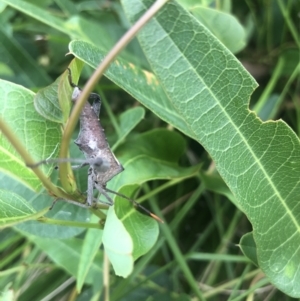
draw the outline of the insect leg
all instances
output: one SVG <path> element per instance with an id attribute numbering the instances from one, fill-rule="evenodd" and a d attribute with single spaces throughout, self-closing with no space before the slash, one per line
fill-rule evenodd
<path id="1" fill-rule="evenodd" d="M 48 159 L 42 160 L 34 164 L 26 164 L 27 167 L 31 168 L 35 168 L 39 166 L 44 164 L 59 163 L 73 162 L 74 163 L 81 163 L 80 165 L 72 166 L 72 169 L 77 169 L 85 166 L 90 164 L 88 160 L 84 159 L 68 158 L 57 158 L 55 159 Z"/>
<path id="2" fill-rule="evenodd" d="M 89 205 L 82 203 L 71 200 L 66 199 L 62 199 L 63 202 L 69 203 L 77 206 L 82 208 L 86 208 L 86 209 L 90 208 L 90 205 Z M 59 200 L 55 200 L 55 203 L 53 201 L 52 207 L 51 205 L 51 209 L 53 208 L 54 204 Z"/>
<path id="3" fill-rule="evenodd" d="M 161 219 L 156 215 L 154 214 L 139 203 L 132 199 L 128 197 L 123 194 L 116 192 L 107 188 L 106 187 L 106 191 L 112 193 L 125 199 L 129 201 L 137 208 L 138 208 L 142 209 L 145 213 L 153 218 L 158 221 L 162 223 L 164 223 L 162 219 Z"/>
<path id="4" fill-rule="evenodd" d="M 107 201 L 108 202 L 105 202 L 101 200 L 99 201 L 102 203 L 106 204 L 110 206 L 113 206 L 114 204 L 113 200 L 111 198 L 106 191 L 102 186 L 95 182 L 94 184 L 96 189 L 101 193 L 99 194 L 103 194 Z"/>
<path id="5" fill-rule="evenodd" d="M 91 168 L 89 168 L 88 173 L 88 180 L 87 197 L 87 202 L 90 206 L 92 205 L 93 197 L 94 181 L 93 169 Z"/>

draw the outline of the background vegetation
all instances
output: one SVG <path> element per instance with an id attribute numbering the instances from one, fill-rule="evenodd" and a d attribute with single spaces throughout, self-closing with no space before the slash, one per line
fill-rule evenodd
<path id="1" fill-rule="evenodd" d="M 242 236 L 253 229 L 248 219 L 257 227 L 246 202 L 241 202 L 238 191 L 231 192 L 217 172 L 214 160 L 220 162 L 217 153 L 206 151 L 196 140 L 201 140 L 206 149 L 211 150 L 208 142 L 199 138 L 176 112 L 169 109 L 170 104 L 164 101 L 164 92 L 172 99 L 168 84 L 159 90 L 151 73 L 154 69 L 161 83 L 163 76 L 167 81 L 169 73 L 158 69 L 147 50 L 144 36 L 140 36 L 140 42 L 146 54 L 144 54 L 138 40 L 133 40 L 122 54 L 120 60 L 123 69 L 117 70 L 117 63 L 105 75 L 94 90 L 102 95 L 101 121 L 111 146 L 126 168 L 121 178 L 111 184 L 121 188 L 120 182 L 132 177 L 140 189 L 134 197 L 150 201 L 144 204 L 165 220 L 165 225 L 159 225 L 160 234 L 152 249 L 137 260 L 133 270 L 127 278 L 116 277 L 114 269 L 107 267 L 108 258 L 103 254 L 103 249 L 86 251 L 83 243 L 101 236 L 101 230 L 80 228 L 80 223 L 90 221 L 89 211 L 66 204 L 57 204 L 47 217 L 73 222 L 69 227 L 44 224 L 34 221 L 26 222 L 12 228 L 6 228 L 0 232 L 0 286 L 3 300 L 110 300 L 195 300 L 288 300 L 299 295 L 299 282 L 292 287 L 281 285 L 276 276 L 267 278 L 257 265 L 255 245 L 247 235 L 241 243 L 248 257 L 244 256 L 238 245 Z M 127 30 L 135 16 L 136 2 L 124 1 L 34 1 L 6 0 L 1 2 L 0 27 L 0 78 L 36 92 L 54 82 L 67 68 L 73 57 L 65 55 L 70 52 L 85 63 L 78 85 L 83 86 L 100 60 Z M 179 2 L 199 20 L 237 57 L 260 85 L 251 96 L 249 107 L 264 121 L 283 119 L 299 137 L 300 130 L 299 81 L 299 1 L 201 1 L 201 7 L 195 7 L 200 1 L 179 1 Z M 17 195 L 25 199 L 38 211 L 50 205 L 53 200 L 44 190 L 36 194 L 29 189 L 27 180 L 22 183 L 16 176 L 21 165 L 8 164 L 2 144 L 0 189 L 16 193 L 13 197 L 2 192 L 0 199 L 3 203 L 22 202 Z M 156 241 L 157 225 L 146 216 L 133 223 L 132 229 L 138 228 L 149 241 Z M 184 77 L 176 80 L 176 91 L 184 91 L 179 96 L 183 101 L 193 88 L 192 78 Z M 280 132 L 282 136 L 268 160 L 275 170 L 278 164 L 275 152 L 286 151 L 284 137 L 296 138 Z M 278 206 L 268 207 L 268 212 L 278 212 L 278 216 L 261 215 L 268 229 L 284 215 Z M 152 52 L 171 68 L 171 61 L 175 54 L 171 48 L 166 47 L 166 52 Z M 86 185 L 86 169 L 75 174 L 79 188 L 84 192 Z M 226 96 L 222 88 L 235 79 L 226 74 L 217 88 Z M 95 259 L 84 266 L 81 256 L 94 252 Z M 129 203 L 118 207 L 119 215 L 131 211 Z M 14 122 L 23 114 L 22 107 L 12 107 L 19 115 L 10 115 Z M 219 72 L 212 75 L 213 80 L 229 67 L 219 63 Z M 82 156 L 72 143 L 70 147 L 71 157 Z M 287 178 L 286 190 L 293 191 L 289 184 L 289 169 L 279 179 Z M 238 160 L 242 153 L 237 151 L 235 156 L 228 159 L 228 166 Z M 232 185 L 220 163 L 218 168 L 228 185 Z M 206 60 L 200 67 L 199 75 L 211 67 Z M 51 154 L 55 145 L 54 140 L 44 142 Z M 205 43 L 200 43 L 193 50 L 205 53 Z M 245 106 L 249 89 L 237 106 Z M 255 137 L 255 144 L 264 145 L 262 136 Z M 222 141 L 221 137 L 215 140 L 214 149 L 217 150 Z M 132 257 L 137 258 L 149 249 L 143 248 Z M 169 11 L 170 21 L 173 15 L 175 4 L 171 4 Z M 251 183 L 245 183 L 255 189 L 263 182 Z M 146 39 L 160 40 L 154 33 Z M 146 154 L 145 162 L 138 159 L 141 153 Z M 159 97 L 160 107 L 150 98 Z M 108 236 L 114 240 L 116 228 Z M 254 82 L 248 80 L 248 87 L 254 88 Z M 289 218 L 279 227 L 284 230 Z M 281 234 L 293 236 L 287 229 Z M 7 223 L 6 217 L 2 214 L 2 224 Z M 218 65 L 213 56 L 210 64 Z M 53 172 L 52 180 L 56 181 L 57 173 Z M 292 215 L 297 216 L 297 204 Z M 8 205 L 1 205 L 3 213 Z M 124 74 L 125 67 L 132 72 Z M 270 235 L 270 242 L 277 240 Z M 119 248 L 121 242 L 115 241 Z M 286 253 L 287 258 L 293 257 Z"/>

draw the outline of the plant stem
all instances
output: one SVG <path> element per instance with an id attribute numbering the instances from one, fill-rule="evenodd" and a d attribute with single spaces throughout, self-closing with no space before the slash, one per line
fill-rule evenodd
<path id="1" fill-rule="evenodd" d="M 101 225 L 96 223 L 77 222 L 62 220 L 56 220 L 45 217 L 41 217 L 36 220 L 42 223 L 58 225 L 65 226 L 79 227 L 83 228 L 87 228 L 102 229 Z"/>
<path id="2" fill-rule="evenodd" d="M 109 274 L 110 276 L 109 269 L 110 263 L 107 255 L 105 251 L 104 253 L 103 260 L 103 277 L 104 295 L 104 299 L 105 301 L 109 301 L 110 299 L 109 281 Z"/>

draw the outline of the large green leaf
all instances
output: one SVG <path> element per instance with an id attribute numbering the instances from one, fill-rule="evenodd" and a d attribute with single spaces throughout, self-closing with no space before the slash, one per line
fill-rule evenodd
<path id="1" fill-rule="evenodd" d="M 40 212 L 36 212 L 32 206 L 22 198 L 18 195 L 10 191 L 0 190 L 0 206 L 1 210 L 0 213 L 0 228 L 11 226 L 31 219 L 35 219 L 41 216 L 47 212 L 50 208 L 46 208 Z"/>
<path id="2" fill-rule="evenodd" d="M 253 234 L 257 248 L 258 263 L 271 282 L 290 296 L 300 297 L 300 272 L 298 268 L 300 255 L 300 233 L 299 206 L 300 184 L 299 180 L 300 170 L 300 147 L 299 140 L 292 130 L 282 121 L 264 123 L 248 108 L 250 95 L 258 85 L 231 53 L 204 27 L 193 17 L 174 2 L 170 2 L 146 26 L 139 35 L 139 40 L 152 67 L 177 113 L 184 121 L 194 136 L 207 150 L 215 161 L 217 169 L 234 194 L 237 200 L 253 226 Z M 147 0 L 143 1 L 137 0 L 133 1 L 123 0 L 123 4 L 129 19 L 133 22 L 145 12 L 152 2 Z"/>
<path id="3" fill-rule="evenodd" d="M 0 116 L 14 132 L 17 137 L 34 159 L 37 160 L 56 156 L 59 149 L 58 144 L 61 139 L 61 130 L 59 124 L 46 120 L 36 112 L 33 103 L 34 93 L 18 85 L 6 81 L 0 80 Z M 0 132 L 0 168 L 7 173 L 16 178 L 33 189 L 37 190 L 41 187 L 41 183 L 32 170 L 26 167 L 25 164 L 18 154 L 4 136 Z M 43 169 L 48 175 L 52 169 L 48 166 L 42 166 Z"/>

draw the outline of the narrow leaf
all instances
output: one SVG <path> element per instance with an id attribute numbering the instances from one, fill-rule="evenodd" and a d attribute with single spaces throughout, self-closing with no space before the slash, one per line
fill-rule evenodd
<path id="1" fill-rule="evenodd" d="M 50 77 L 46 73 L 37 63 L 26 51 L 18 42 L 13 36 L 9 36 L 5 31 L 0 28 L 0 44 L 1 62 L 7 62 L 8 66 L 14 71 L 17 82 L 26 86 L 32 87 L 45 85 L 51 81 Z"/>
<path id="2" fill-rule="evenodd" d="M 85 280 L 86 277 L 92 265 L 96 255 L 102 243 L 102 239 L 103 231 L 96 229 L 88 229 L 84 238 L 83 243 L 82 250 L 78 267 L 77 280 L 77 291 L 80 292 L 84 284 Z M 93 215 L 91 222 L 98 222 L 97 218 Z"/>

